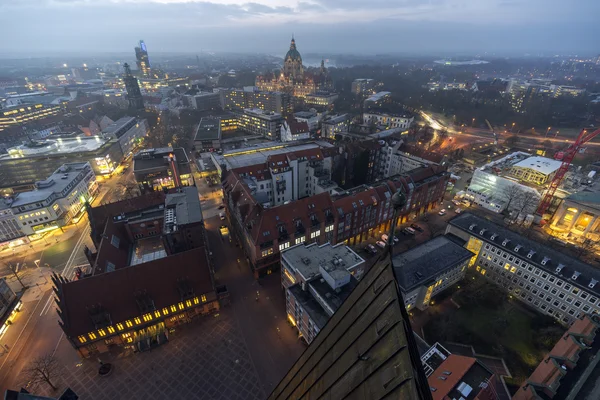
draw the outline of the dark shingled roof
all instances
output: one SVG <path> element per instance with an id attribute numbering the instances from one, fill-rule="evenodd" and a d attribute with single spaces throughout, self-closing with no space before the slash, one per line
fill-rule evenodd
<path id="1" fill-rule="evenodd" d="M 62 320 L 65 325 L 65 331 L 71 338 L 96 330 L 89 313 L 88 308 L 99 304 L 108 312 L 113 323 L 122 322 L 141 315 L 135 296 L 136 292 L 146 292 L 153 301 L 156 308 L 160 309 L 182 301 L 178 288 L 178 279 L 182 278 L 188 280 L 194 290 L 195 296 L 199 296 L 213 291 L 212 282 L 205 248 L 201 247 L 145 263 L 119 269 L 112 272 L 65 283 L 62 286 L 61 302 L 63 306 Z"/>
<path id="2" fill-rule="evenodd" d="M 470 213 L 464 213 L 451 220 L 449 224 L 485 241 L 493 243 L 507 252 L 521 258 L 554 276 L 595 295 L 600 296 L 600 270 L 545 245 L 524 237 L 519 234 L 485 219 Z M 530 251 L 534 251 L 532 258 L 527 257 Z M 581 274 L 573 279 L 575 271 Z M 490 240 L 493 234 L 497 234 L 494 240 Z M 547 259 L 543 266 L 542 262 L 546 257 Z M 516 251 L 517 245 L 522 246 Z M 556 269 L 561 265 L 560 271 Z M 591 280 L 595 281 L 593 286 Z M 502 245 L 507 240 L 506 245 Z"/>
<path id="3" fill-rule="evenodd" d="M 474 254 L 445 236 L 440 236 L 423 243 L 416 247 L 398 255 L 394 256 L 393 261 L 395 273 L 401 288 L 406 292 L 417 286 L 426 283 L 447 270 L 455 267 L 459 264 L 471 258 Z"/>

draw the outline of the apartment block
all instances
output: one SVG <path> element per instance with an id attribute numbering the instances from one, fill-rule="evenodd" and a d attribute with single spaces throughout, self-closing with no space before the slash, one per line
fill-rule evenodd
<path id="1" fill-rule="evenodd" d="M 281 126 L 284 120 L 281 114 L 273 112 L 264 111 L 255 107 L 254 109 L 244 109 L 242 113 L 238 115 L 239 128 L 253 135 L 261 135 L 268 139 L 275 140 L 279 139 Z"/>

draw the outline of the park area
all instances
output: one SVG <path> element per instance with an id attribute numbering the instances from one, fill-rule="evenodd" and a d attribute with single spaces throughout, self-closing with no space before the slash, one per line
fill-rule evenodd
<path id="1" fill-rule="evenodd" d="M 479 275 L 471 272 L 452 295 L 452 301 L 459 307 L 433 307 L 430 312 L 434 313 L 423 328 L 426 340 L 430 343 L 439 342 L 443 343 L 452 342 L 473 346 L 477 353 L 503 358 L 512 375 L 506 382 L 509 386 L 519 385 L 530 375 L 543 358 L 552 348 L 566 329 L 549 317 L 540 314 L 509 296 L 500 288 Z M 442 299 L 435 299 L 438 303 Z"/>

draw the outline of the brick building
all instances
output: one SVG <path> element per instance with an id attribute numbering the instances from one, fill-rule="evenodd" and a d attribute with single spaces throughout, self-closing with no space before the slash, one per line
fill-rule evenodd
<path id="1" fill-rule="evenodd" d="M 224 175 L 223 186 L 224 200 L 233 231 L 240 240 L 256 276 L 270 273 L 279 266 L 279 251 L 300 243 L 344 243 L 354 245 L 390 229 L 392 214 L 391 195 L 401 188 L 407 196 L 407 203 L 400 212 L 398 223 L 403 223 L 420 215 L 436 207 L 442 199 L 449 176 L 445 168 L 438 166 L 431 166 L 412 171 L 407 174 L 395 176 L 371 186 L 363 185 L 338 194 L 331 194 L 327 192 L 316 194 L 273 207 L 266 207 L 255 199 L 251 189 L 235 170 L 229 171 Z"/>

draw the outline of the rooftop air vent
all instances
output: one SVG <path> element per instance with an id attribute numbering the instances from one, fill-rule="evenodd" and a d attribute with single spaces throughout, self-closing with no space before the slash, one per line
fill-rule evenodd
<path id="1" fill-rule="evenodd" d="M 495 240 L 495 238 L 499 235 L 495 233 L 490 237 L 491 240 Z"/>
<path id="2" fill-rule="evenodd" d="M 562 270 L 565 266 L 565 265 L 561 263 L 557 266 L 555 271 L 558 273 L 562 271 Z"/>
<path id="3" fill-rule="evenodd" d="M 521 246 L 520 244 L 516 246 L 514 250 L 516 252 L 517 252 L 522 248 L 522 244 Z"/>
<path id="4" fill-rule="evenodd" d="M 534 250 L 530 250 L 528 254 L 527 253 L 527 258 L 531 259 L 536 252 Z"/>
<path id="5" fill-rule="evenodd" d="M 482 228 L 484 229 L 480 230 L 480 235 L 482 235 L 488 230 L 486 228 Z"/>
<path id="6" fill-rule="evenodd" d="M 503 246 L 507 246 L 510 241 L 509 239 L 504 239 L 502 243 Z"/>
<path id="7" fill-rule="evenodd" d="M 577 278 L 581 275 L 580 272 L 576 271 L 575 271 L 572 276 L 571 279 L 573 280 L 577 280 Z"/>
<path id="8" fill-rule="evenodd" d="M 476 224 L 472 224 L 469 226 L 469 230 L 472 230 L 470 231 L 474 230 L 475 226 L 476 228 Z"/>
<path id="9" fill-rule="evenodd" d="M 588 285 L 589 288 L 594 288 L 595 286 L 598 282 L 597 280 L 593 279 L 591 279 L 590 283 Z"/>

